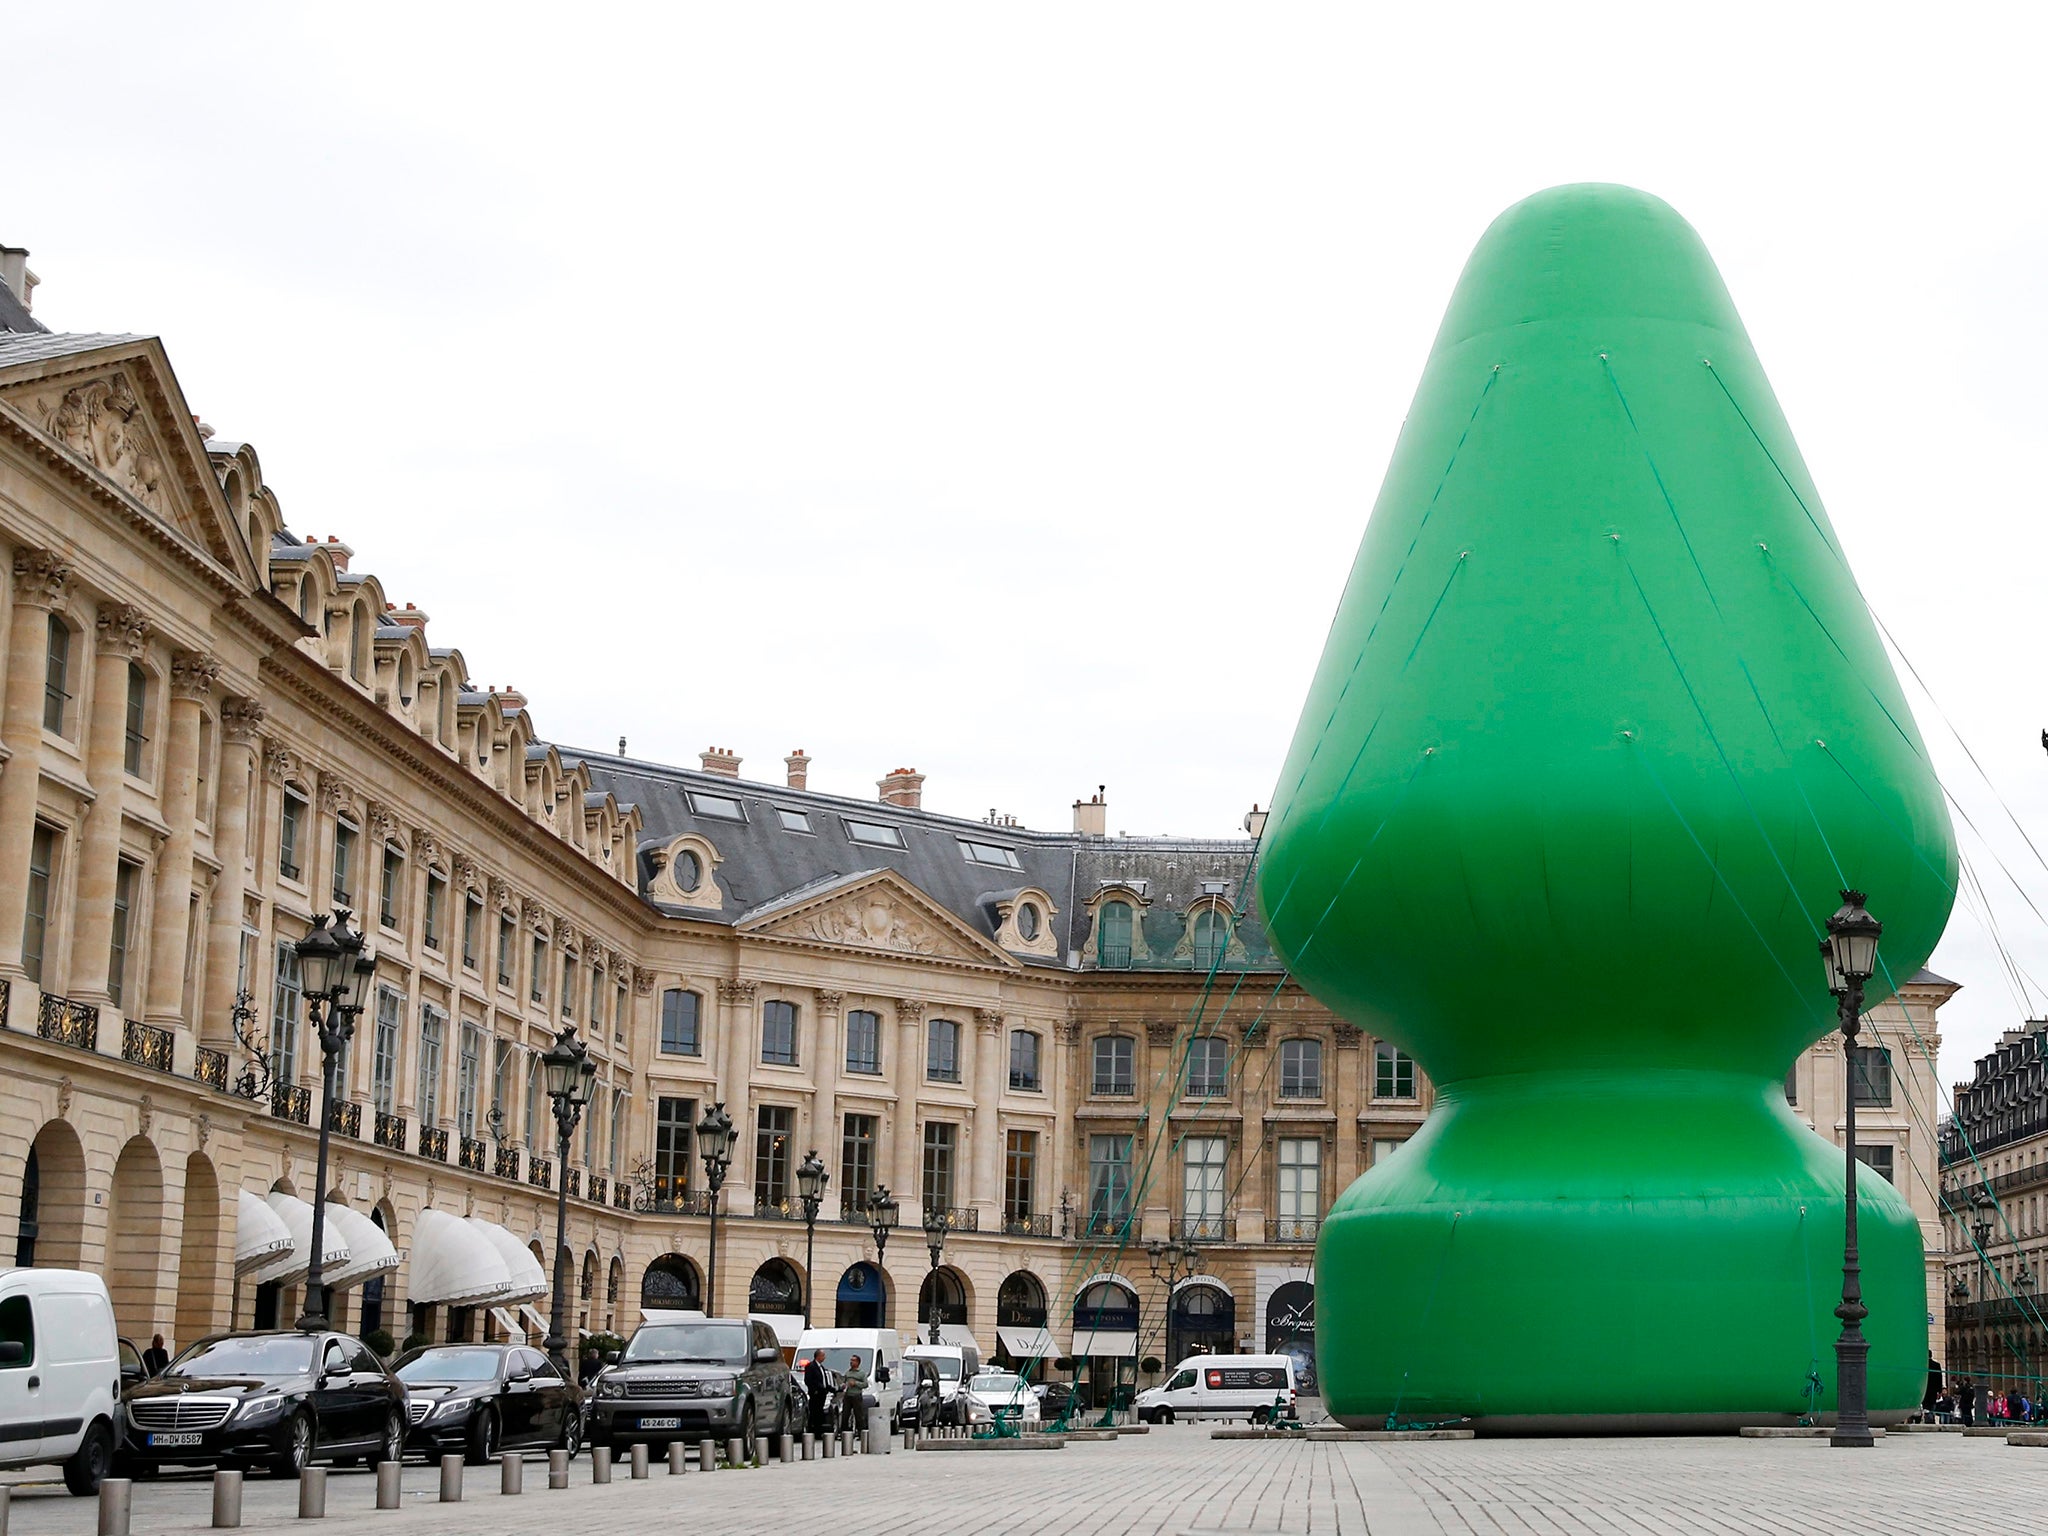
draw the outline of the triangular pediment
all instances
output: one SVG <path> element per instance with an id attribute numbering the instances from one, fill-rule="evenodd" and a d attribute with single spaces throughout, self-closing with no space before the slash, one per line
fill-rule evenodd
<path id="1" fill-rule="evenodd" d="M 259 582 L 245 536 L 230 515 L 204 445 L 158 341 L 145 337 L 51 337 L 20 338 L 22 345 L 0 345 L 0 408 L 5 408 L 100 483 L 248 586 Z"/>
<path id="2" fill-rule="evenodd" d="M 834 877 L 791 892 L 742 916 L 734 929 L 750 936 L 871 953 L 891 953 L 939 961 L 1015 970 L 1018 962 L 894 870 L 885 868 Z"/>

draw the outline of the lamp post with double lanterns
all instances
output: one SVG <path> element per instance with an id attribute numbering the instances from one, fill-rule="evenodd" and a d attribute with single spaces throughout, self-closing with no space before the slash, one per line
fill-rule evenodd
<path id="1" fill-rule="evenodd" d="M 551 1356 L 565 1357 L 567 1292 L 571 1281 L 571 1263 L 566 1243 L 567 1167 L 573 1133 L 591 1098 L 598 1066 L 573 1025 L 561 1029 L 553 1046 L 542 1057 L 543 1081 L 556 1120 L 558 1149 L 557 1226 L 550 1326 L 546 1347 Z"/>
<path id="2" fill-rule="evenodd" d="M 710 1315 L 717 1316 L 716 1267 L 716 1247 L 719 1194 L 730 1166 L 733 1145 L 739 1135 L 721 1101 L 715 1101 L 705 1113 L 696 1128 L 700 1158 L 704 1166 L 709 1194 L 709 1243 L 705 1309 Z"/>
<path id="3" fill-rule="evenodd" d="M 374 951 L 366 946 L 363 934 L 350 925 L 350 909 L 337 907 L 331 916 L 317 915 L 308 934 L 294 945 L 303 992 L 322 1053 L 321 1107 L 304 1310 L 297 1326 L 315 1332 L 328 1326 L 328 1300 L 322 1284 L 324 1223 L 332 1117 L 336 1093 L 337 1060 L 351 1039 L 376 963 Z"/>
<path id="4" fill-rule="evenodd" d="M 1971 1194 L 1971 1228 L 1979 1269 L 1976 1315 L 1978 1334 L 1973 1340 L 1973 1346 L 1980 1338 L 1984 1345 L 1982 1353 L 1987 1383 L 1991 1361 L 1989 1309 L 1991 1298 L 1988 1261 L 1988 1244 L 1994 1229 L 1993 1215 L 1996 1205 L 1986 1185 L 1979 1185 Z M 1972 1356 L 1979 1352 L 1973 1347 Z"/>
<path id="5" fill-rule="evenodd" d="M 815 1229 L 823 1199 L 824 1190 L 829 1181 L 829 1173 L 815 1149 L 810 1150 L 796 1171 L 796 1179 L 806 1225 L 806 1262 L 804 1276 L 803 1308 L 804 1322 L 807 1329 L 812 1326 L 811 1309 L 813 1282 Z"/>
<path id="6" fill-rule="evenodd" d="M 1164 1241 L 1156 1238 L 1147 1241 L 1144 1245 L 1151 1274 L 1156 1281 L 1164 1274 L 1166 1285 L 1165 1345 L 1169 1370 L 1178 1360 L 1174 1347 L 1174 1315 L 1177 1287 L 1184 1273 L 1190 1277 L 1199 1272 L 1200 1254 L 1192 1241 Z"/>
<path id="7" fill-rule="evenodd" d="M 876 1243 L 877 1259 L 877 1282 L 882 1294 L 880 1323 L 887 1325 L 886 1309 L 887 1303 L 885 1269 L 886 1244 L 890 1234 L 898 1225 L 900 1218 L 899 1204 L 885 1185 L 876 1185 L 869 1194 L 865 1206 L 871 1231 Z"/>
<path id="8" fill-rule="evenodd" d="M 936 1277 L 944 1247 L 947 1230 L 946 1212 L 944 1206 L 926 1205 L 923 1215 L 923 1228 L 930 1258 L 929 1291 L 929 1342 L 935 1345 L 943 1343 L 940 1316 L 940 1297 Z"/>
<path id="9" fill-rule="evenodd" d="M 1834 1313 L 1843 1323 L 1836 1345 L 1838 1381 L 1837 1423 L 1829 1442 L 1836 1447 L 1873 1447 L 1867 1407 L 1867 1363 L 1869 1346 L 1860 1326 L 1868 1311 L 1862 1300 L 1857 1226 L 1856 1051 L 1865 986 L 1875 971 L 1881 924 L 1866 911 L 1863 892 L 1842 890 L 1842 907 L 1826 921 L 1827 937 L 1819 942 L 1830 992 L 1837 1000 L 1840 1031 L 1844 1040 L 1846 1112 L 1845 1236 L 1842 1299 Z"/>

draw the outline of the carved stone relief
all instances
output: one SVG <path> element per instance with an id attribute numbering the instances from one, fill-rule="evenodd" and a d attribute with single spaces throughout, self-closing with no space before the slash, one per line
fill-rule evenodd
<path id="1" fill-rule="evenodd" d="M 200 653 L 178 651 L 173 654 L 171 670 L 171 691 L 175 698 L 203 700 L 209 697 L 220 670 L 220 664 L 216 658 Z"/>
<path id="2" fill-rule="evenodd" d="M 142 611 L 129 604 L 113 604 L 101 608 L 96 623 L 99 647 L 102 651 L 135 659 L 141 655 L 155 628 Z"/>
<path id="3" fill-rule="evenodd" d="M 31 416 L 39 413 L 44 430 L 65 448 L 94 466 L 105 476 L 161 516 L 168 513 L 168 501 L 164 491 L 165 465 L 152 439 L 141 402 L 125 374 L 115 372 L 28 403 Z"/>
<path id="4" fill-rule="evenodd" d="M 962 954 L 962 947 L 929 920 L 883 890 L 877 890 L 803 914 L 775 931 L 848 946 L 930 956 Z"/>
<path id="5" fill-rule="evenodd" d="M 60 607 L 67 598 L 72 569 L 61 555 L 46 549 L 25 548 L 16 550 L 13 561 L 13 576 L 16 601 L 38 607 Z"/>

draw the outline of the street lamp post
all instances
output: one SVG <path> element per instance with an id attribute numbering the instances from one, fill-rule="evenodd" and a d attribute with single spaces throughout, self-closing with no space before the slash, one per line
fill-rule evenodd
<path id="1" fill-rule="evenodd" d="M 361 1011 L 360 998 L 374 972 L 376 958 L 360 931 L 350 927 L 350 910 L 337 907 L 332 916 L 317 915 L 308 934 L 294 945 L 310 1021 L 316 1030 L 322 1053 L 322 1085 L 317 1158 L 304 1308 L 297 1327 L 315 1332 L 328 1326 L 328 1304 L 322 1285 L 324 1218 L 337 1059 L 353 1036 L 355 1021 Z"/>
<path id="2" fill-rule="evenodd" d="M 923 1227 L 930 1260 L 929 1342 L 935 1345 L 943 1343 L 939 1313 L 940 1300 L 936 1277 L 946 1237 L 946 1213 L 944 1208 L 936 1205 L 926 1205 L 923 1216 Z"/>
<path id="3" fill-rule="evenodd" d="M 1174 1323 L 1173 1318 L 1177 1288 L 1184 1272 L 1189 1278 L 1198 1272 L 1200 1260 L 1199 1252 L 1191 1241 L 1174 1242 L 1155 1239 L 1146 1242 L 1144 1246 L 1152 1276 L 1156 1281 L 1161 1277 L 1163 1265 L 1166 1283 L 1165 1345 L 1169 1369 L 1177 1362 L 1177 1353 L 1174 1348 Z"/>
<path id="4" fill-rule="evenodd" d="M 881 1325 L 887 1325 L 886 1309 L 887 1301 L 884 1262 L 888 1237 L 898 1224 L 900 1217 L 899 1205 L 886 1185 L 878 1185 L 871 1192 L 866 1203 L 870 1227 L 875 1240 L 877 1253 L 877 1282 L 883 1289 Z"/>
<path id="5" fill-rule="evenodd" d="M 1857 1190 L 1855 1044 L 1859 1032 L 1865 983 L 1874 975 L 1881 924 L 1866 911 L 1864 893 L 1847 889 L 1841 893 L 1844 905 L 1826 921 L 1827 937 L 1820 942 L 1830 993 L 1837 999 L 1840 1030 L 1844 1040 L 1846 1103 L 1845 1237 L 1842 1300 L 1835 1311 L 1843 1326 L 1836 1344 L 1838 1379 L 1837 1424 L 1829 1442 L 1836 1447 L 1873 1447 L 1867 1407 L 1867 1361 L 1869 1346 L 1860 1326 L 1868 1312 L 1862 1301 L 1857 1226 Z"/>
<path id="6" fill-rule="evenodd" d="M 1995 1206 L 1987 1186 L 1980 1185 L 1972 1194 L 1972 1233 L 1979 1265 L 1978 1304 L 1976 1321 L 1979 1325 L 1971 1353 L 1977 1354 L 1974 1344 L 1982 1341 L 1987 1392 L 1991 1361 L 1989 1316 L 1990 1290 L 1988 1274 L 1988 1244 L 1994 1229 L 1993 1214 Z"/>
<path id="7" fill-rule="evenodd" d="M 705 1304 L 706 1313 L 716 1316 L 716 1244 L 719 1194 L 731 1162 L 732 1149 L 738 1134 L 721 1101 L 717 1101 L 707 1110 L 696 1128 L 700 1158 L 705 1169 L 709 1196 L 709 1252 Z"/>
<path id="8" fill-rule="evenodd" d="M 572 1268 L 566 1243 L 567 1169 L 573 1132 L 590 1100 L 597 1070 L 586 1043 L 579 1039 L 573 1024 L 561 1030 L 554 1045 L 542 1056 L 543 1082 L 555 1115 L 558 1145 L 557 1226 L 550 1326 L 546 1347 L 551 1356 L 567 1357 L 566 1323 L 567 1291 L 572 1281 Z"/>
<path id="9" fill-rule="evenodd" d="M 803 1313 L 806 1329 L 812 1326 L 811 1305 L 814 1285 L 813 1274 L 815 1229 L 829 1175 L 816 1150 L 812 1148 L 795 1172 L 807 1231 Z"/>

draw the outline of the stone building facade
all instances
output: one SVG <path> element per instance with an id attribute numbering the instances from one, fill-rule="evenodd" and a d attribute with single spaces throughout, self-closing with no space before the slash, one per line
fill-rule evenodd
<path id="1" fill-rule="evenodd" d="M 29 317 L 22 289 L 0 328 L 0 539 L 12 578 L 0 592 L 0 1070 L 0 1254 L 107 1272 L 123 1333 L 172 1339 L 296 1316 L 314 1175 L 320 1060 L 291 947 L 322 911 L 352 909 L 379 961 L 341 1076 L 329 1181 L 331 1314 L 360 1331 L 470 1338 L 543 1327 L 556 1194 L 567 1186 L 574 1327 L 629 1331 L 645 1304 L 967 1332 L 988 1356 L 1076 1356 L 1092 1393 L 1131 1379 L 1140 1360 L 1238 1344 L 1313 1355 L 1313 1240 L 1333 1195 L 1414 1133 L 1432 1098 L 1412 1059 L 1331 1015 L 1288 980 L 1251 911 L 1254 842 L 1110 837 L 1102 795 L 1075 803 L 1073 828 L 1055 833 L 928 811 L 914 770 L 884 774 L 874 801 L 812 791 L 801 750 L 764 784 L 721 748 L 686 769 L 549 743 L 516 689 L 476 686 L 463 653 L 429 642 L 427 612 L 388 593 L 343 541 L 292 534 L 253 450 L 197 423 L 155 338 L 47 333 Z M 539 1054 L 573 1024 L 598 1061 L 597 1094 L 562 1158 L 539 1076 Z M 739 1127 L 710 1269 L 711 1204 L 693 1128 L 716 1102 Z M 1931 1188 L 1932 1144 L 1901 1116 L 1866 1133 Z M 1825 1052 L 1795 1067 L 1792 1096 L 1825 1132 L 1832 1123 Z M 832 1178 L 814 1233 L 801 1220 L 794 1168 L 815 1149 Z M 880 1251 L 866 1215 L 876 1185 L 896 1192 L 905 1224 Z M 1930 1038 L 1941 989 L 1916 982 L 1904 999 Z M 1197 1274 L 1147 1255 L 1162 1240 L 1199 1250 Z M 929 1208 L 946 1234 L 934 1265 L 918 1218 Z"/>

